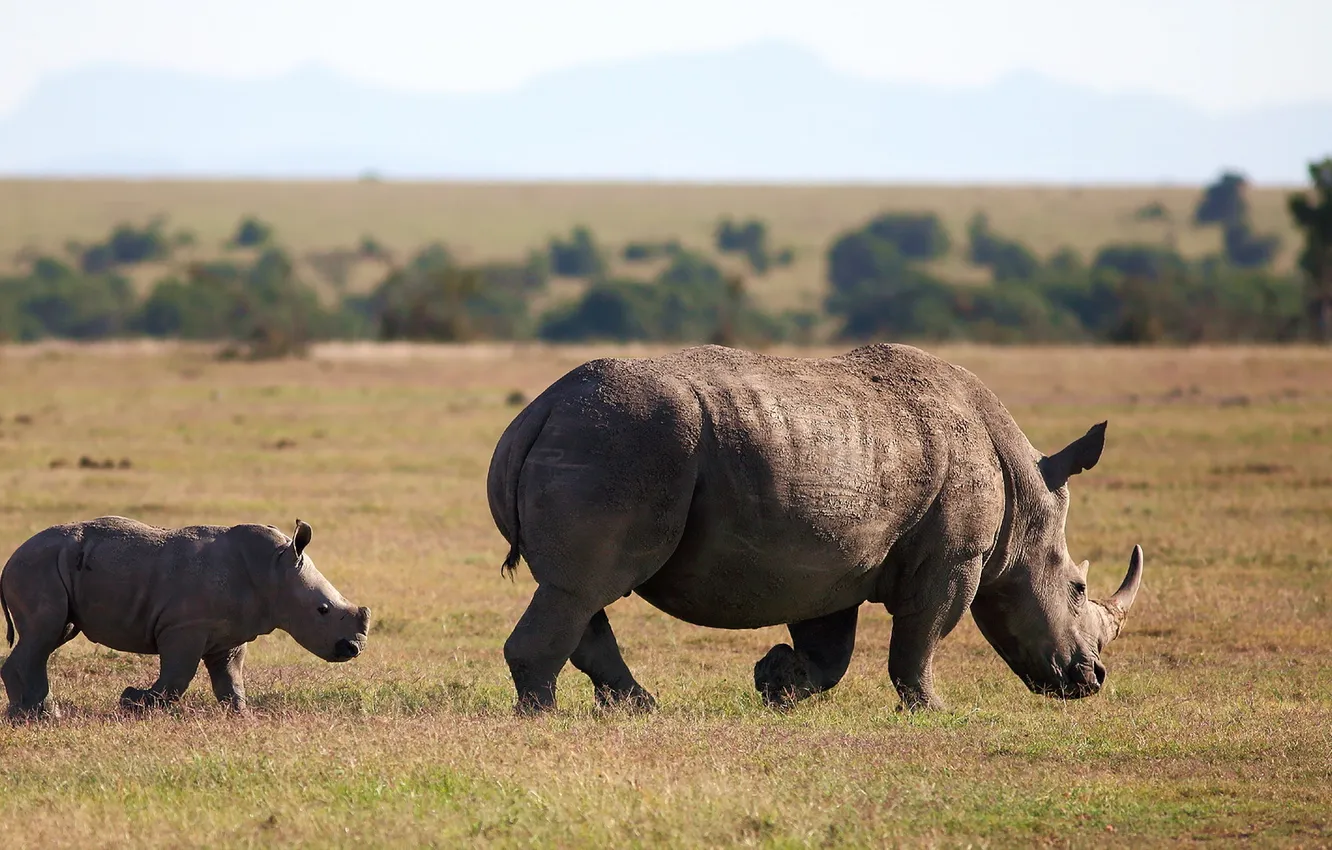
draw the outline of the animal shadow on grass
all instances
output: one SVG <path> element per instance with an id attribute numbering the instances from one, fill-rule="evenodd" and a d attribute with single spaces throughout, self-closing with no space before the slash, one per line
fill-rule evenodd
<path id="1" fill-rule="evenodd" d="M 224 718 L 232 720 L 250 719 L 251 713 L 239 714 L 220 704 L 182 700 L 165 707 L 156 707 L 147 709 L 123 707 L 117 702 L 98 701 L 95 705 L 78 703 L 63 700 L 58 702 L 59 717 L 34 717 L 6 718 L 11 727 L 36 729 L 75 726 L 105 725 L 142 722 L 156 718 L 169 718 L 175 720 L 202 720 L 212 718 Z"/>

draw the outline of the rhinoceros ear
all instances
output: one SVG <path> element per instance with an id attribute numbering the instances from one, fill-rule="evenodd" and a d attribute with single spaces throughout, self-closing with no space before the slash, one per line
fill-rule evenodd
<path id="1" fill-rule="evenodd" d="M 1059 490 L 1072 476 L 1092 468 L 1098 461 L 1103 449 L 1107 422 L 1102 422 L 1093 426 L 1087 433 L 1053 455 L 1042 458 L 1039 464 L 1043 476 L 1050 490 Z"/>
<path id="2" fill-rule="evenodd" d="M 297 519 L 295 531 L 292 538 L 292 547 L 298 560 L 306 547 L 308 546 L 312 538 L 312 530 L 309 524 Z"/>

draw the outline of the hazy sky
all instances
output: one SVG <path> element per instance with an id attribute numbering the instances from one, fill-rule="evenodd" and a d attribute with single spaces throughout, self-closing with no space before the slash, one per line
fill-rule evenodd
<path id="1" fill-rule="evenodd" d="M 1326 49 L 1326 34 L 1332 31 L 1332 3 L 1325 0 L 952 0 L 676 0 L 648 3 L 631 0 L 471 0 L 467 2 L 312 0 L 0 0 L 0 114 L 14 107 L 43 75 L 94 62 L 113 62 L 231 76 L 270 75 L 300 64 L 318 62 L 362 79 L 401 88 L 447 91 L 492 90 L 510 87 L 546 70 L 647 54 L 728 47 L 762 39 L 788 41 L 811 49 L 842 70 L 874 78 L 965 86 L 985 83 L 1006 72 L 1023 68 L 1107 91 L 1153 92 L 1174 96 L 1213 111 L 1313 99 L 1332 100 L 1332 52 Z"/>

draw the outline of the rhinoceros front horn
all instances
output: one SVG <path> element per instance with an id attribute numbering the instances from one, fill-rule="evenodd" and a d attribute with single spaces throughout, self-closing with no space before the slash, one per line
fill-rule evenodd
<path id="1" fill-rule="evenodd" d="M 1143 553 L 1140 545 L 1135 545 L 1131 557 L 1127 573 L 1119 589 L 1108 599 L 1101 603 L 1108 615 L 1106 644 L 1117 637 L 1140 588 L 1143 569 Z"/>

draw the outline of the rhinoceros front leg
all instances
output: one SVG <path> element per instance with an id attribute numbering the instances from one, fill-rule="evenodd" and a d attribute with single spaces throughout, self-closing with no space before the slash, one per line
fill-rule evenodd
<path id="1" fill-rule="evenodd" d="M 934 693 L 932 660 L 939 641 L 954 629 L 974 598 L 980 575 L 980 560 L 943 573 L 944 579 L 937 584 L 926 588 L 902 610 L 894 612 L 889 651 L 889 674 L 906 711 L 942 710 L 946 707 Z"/>
<path id="2" fill-rule="evenodd" d="M 839 682 L 847 670 L 854 649 L 859 605 L 825 616 L 788 625 L 794 646 L 783 644 L 776 645 L 754 666 L 754 686 L 769 706 L 787 707 L 814 694 L 829 690 Z"/>
<path id="3" fill-rule="evenodd" d="M 605 610 L 601 609 L 593 615 L 570 659 L 573 665 L 588 676 L 592 682 L 597 705 L 604 708 L 621 706 L 637 710 L 651 711 L 656 705 L 655 698 L 635 680 L 623 658 Z"/>
<path id="4" fill-rule="evenodd" d="M 165 707 L 179 699 L 188 688 L 196 673 L 203 654 L 204 639 L 187 631 L 179 632 L 164 632 L 158 639 L 160 667 L 158 680 L 147 690 L 128 686 L 121 695 L 120 704 L 124 709 L 139 710 Z"/>
<path id="5" fill-rule="evenodd" d="M 243 679 L 243 665 L 248 644 L 218 650 L 204 655 L 203 660 L 210 677 L 213 692 L 217 700 L 236 712 L 244 712 L 247 705 Z"/>

